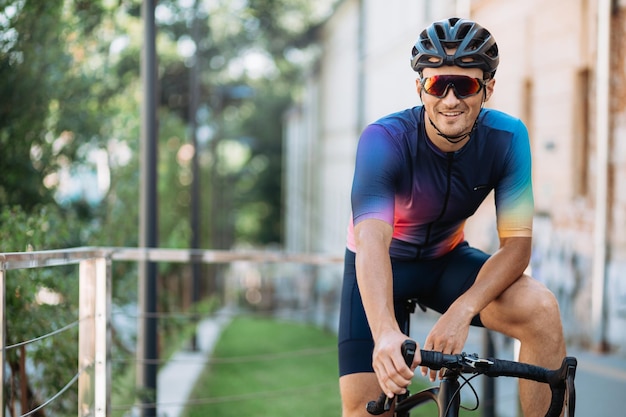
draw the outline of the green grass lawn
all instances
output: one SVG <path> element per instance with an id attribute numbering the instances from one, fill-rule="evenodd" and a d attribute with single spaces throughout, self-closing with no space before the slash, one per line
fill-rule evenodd
<path id="1" fill-rule="evenodd" d="M 197 382 L 185 415 L 189 417 L 221 416 L 271 417 L 290 416 L 340 416 L 340 402 L 338 390 L 336 336 L 309 325 L 258 318 L 242 317 L 235 319 L 223 332 L 213 354 L 213 360 Z M 195 405 L 193 398 L 198 399 Z"/>
<path id="2" fill-rule="evenodd" d="M 198 380 L 184 413 L 184 417 L 236 417 L 291 417 L 295 416 L 312 417 L 340 417 L 341 411 L 338 383 L 336 336 L 310 325 L 259 318 L 238 317 L 224 331 L 214 351 L 212 360 Z M 412 417 L 431 417 L 436 415 L 434 404 L 412 412 Z M 410 391 L 415 392 L 420 388 L 413 384 Z M 462 414 L 478 417 L 478 413 Z"/>

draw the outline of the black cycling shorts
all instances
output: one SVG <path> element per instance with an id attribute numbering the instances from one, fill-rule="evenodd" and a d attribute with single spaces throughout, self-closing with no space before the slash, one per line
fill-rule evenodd
<path id="1" fill-rule="evenodd" d="M 392 259 L 394 303 L 397 322 L 402 323 L 406 314 L 404 303 L 398 301 L 416 298 L 420 304 L 441 313 L 445 312 L 451 304 L 473 284 L 480 269 L 489 257 L 486 253 L 470 246 L 465 242 L 439 259 L 412 261 Z M 338 339 L 339 357 L 339 372 L 341 376 L 361 372 L 373 372 L 372 359 L 374 344 L 362 303 L 356 279 L 355 262 L 355 254 L 349 250 L 346 250 L 340 312 Z M 472 321 L 472 325 L 483 326 L 477 315 Z"/>

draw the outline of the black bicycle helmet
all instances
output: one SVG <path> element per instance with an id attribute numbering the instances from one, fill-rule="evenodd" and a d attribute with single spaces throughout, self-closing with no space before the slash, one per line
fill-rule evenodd
<path id="1" fill-rule="evenodd" d="M 479 68 L 483 70 L 485 79 L 493 78 L 499 62 L 498 48 L 494 38 L 490 32 L 474 21 L 454 17 L 434 22 L 421 33 L 412 50 L 411 65 L 414 71 L 421 73 L 424 68 L 434 68 L 446 65 L 453 65 L 466 68 Z M 446 48 L 455 50 L 452 55 L 447 53 Z"/>

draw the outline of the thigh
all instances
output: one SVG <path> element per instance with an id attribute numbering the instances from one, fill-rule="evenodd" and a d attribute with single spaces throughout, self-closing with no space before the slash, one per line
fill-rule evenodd
<path id="1" fill-rule="evenodd" d="M 341 296 L 338 338 L 339 356 L 339 369 L 340 375 L 365 372 L 373 372 L 372 363 L 372 355 L 374 347 L 374 343 L 364 309 L 357 282 L 355 266 L 355 254 L 350 251 L 346 251 L 344 267 L 344 273 Z M 396 319 L 401 327 L 408 315 L 405 302 L 407 299 L 418 298 L 418 295 L 430 292 L 436 283 L 436 275 L 431 269 L 431 263 L 392 260 L 392 264 L 394 280 L 394 306 Z"/>
<path id="2" fill-rule="evenodd" d="M 490 256 L 484 252 L 470 246 L 464 242 L 448 254 L 437 260 L 440 266 L 438 270 L 438 275 L 436 284 L 432 292 L 427 295 L 425 299 L 420 298 L 420 302 L 424 305 L 440 313 L 444 313 L 456 299 L 457 299 L 473 285 L 480 270 Z M 472 325 L 482 326 L 479 315 L 472 320 Z"/>

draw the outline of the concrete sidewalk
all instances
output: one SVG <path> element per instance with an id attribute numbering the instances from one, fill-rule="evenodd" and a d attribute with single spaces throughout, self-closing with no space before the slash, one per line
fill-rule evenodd
<path id="1" fill-rule="evenodd" d="M 230 321 L 232 313 L 225 309 L 220 311 L 213 317 L 200 321 L 197 330 L 197 351 L 181 351 L 175 354 L 159 372 L 157 379 L 157 400 L 158 406 L 157 413 L 159 417 L 179 417 L 182 413 L 186 401 L 189 397 L 194 386 L 212 352 L 222 330 Z"/>
<path id="2" fill-rule="evenodd" d="M 592 416 L 596 417 L 613 416 L 626 416 L 626 357 L 608 354 L 598 354 L 593 352 L 572 350 L 570 354 L 578 359 L 578 363 L 576 379 L 576 416 Z"/>

